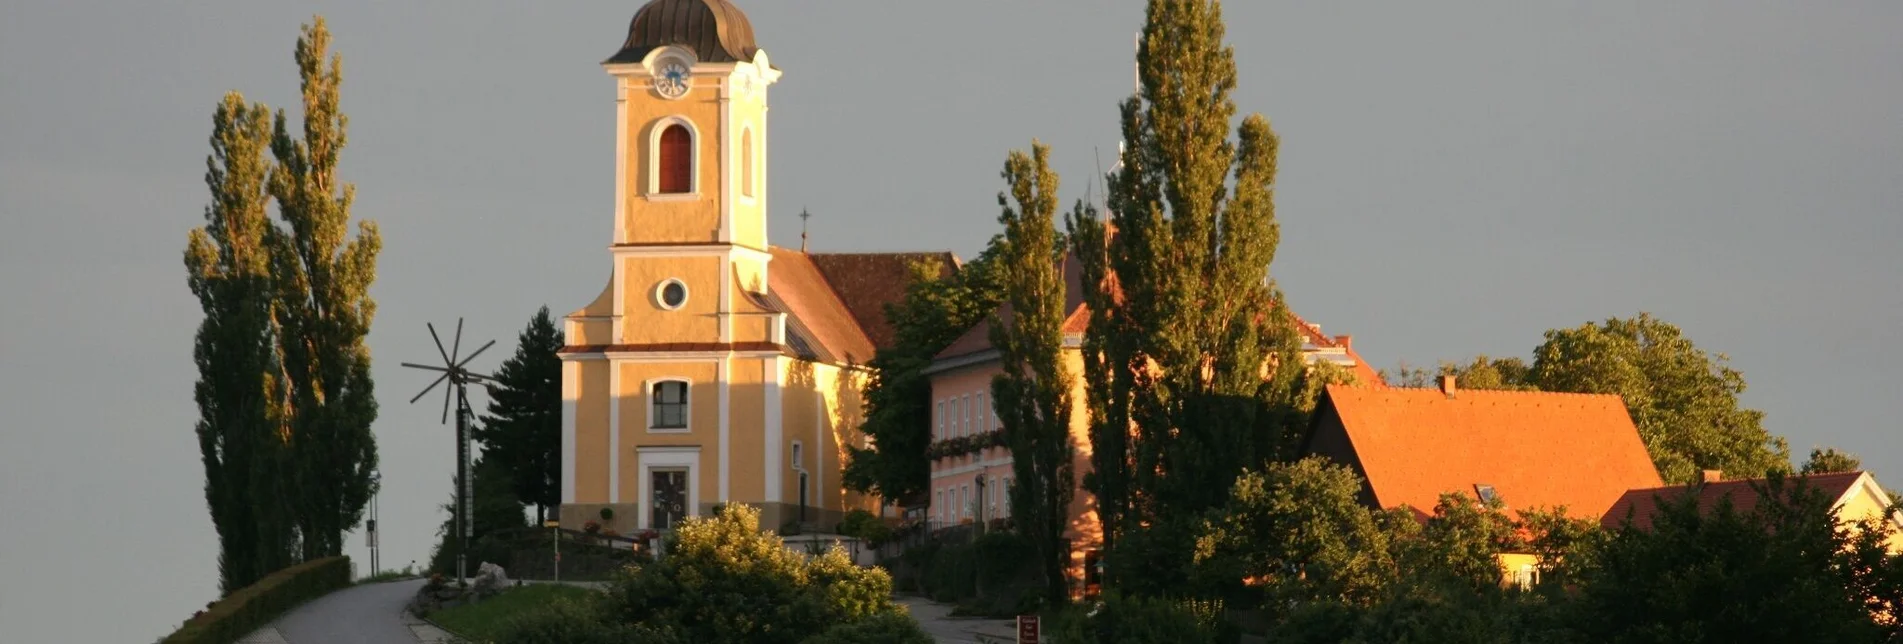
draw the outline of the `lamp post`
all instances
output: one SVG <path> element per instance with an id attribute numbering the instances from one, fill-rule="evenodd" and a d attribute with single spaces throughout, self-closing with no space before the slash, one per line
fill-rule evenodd
<path id="1" fill-rule="evenodd" d="M 366 531 L 370 558 L 371 575 L 374 576 L 380 573 L 378 522 L 378 502 L 381 481 L 380 470 L 373 469 L 369 476 L 372 489 L 372 497 L 370 503 L 370 515 L 367 521 Z"/>

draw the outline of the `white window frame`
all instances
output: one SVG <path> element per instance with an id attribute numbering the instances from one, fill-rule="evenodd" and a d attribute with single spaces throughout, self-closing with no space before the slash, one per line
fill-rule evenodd
<path id="1" fill-rule="evenodd" d="M 936 401 L 935 416 L 937 426 L 935 435 L 938 440 L 943 440 L 948 438 L 946 427 L 945 400 L 941 399 Z"/>
<path id="2" fill-rule="evenodd" d="M 691 299 L 691 291 L 686 282 L 678 278 L 667 278 L 657 283 L 652 293 L 653 302 L 658 308 L 668 311 L 677 311 L 684 307 Z M 681 285 L 683 295 L 680 305 L 670 306 L 665 299 L 664 292 L 667 287 L 676 284 Z"/>
<path id="3" fill-rule="evenodd" d="M 934 490 L 934 504 L 933 511 L 934 519 L 942 523 L 944 511 L 944 492 L 942 488 Z"/>
<path id="4" fill-rule="evenodd" d="M 971 501 L 970 484 L 961 484 L 960 495 L 961 501 L 959 509 L 960 515 L 960 520 L 971 517 L 970 509 Z"/>
<path id="5" fill-rule="evenodd" d="M 642 396 L 646 418 L 647 433 L 655 434 L 683 434 L 692 432 L 693 401 L 692 380 L 684 377 L 668 376 L 649 379 L 643 383 Z M 655 386 L 664 382 L 679 382 L 685 385 L 683 420 L 683 427 L 659 427 L 655 424 L 659 416 L 656 407 L 658 403 L 654 395 Z"/>
<path id="6" fill-rule="evenodd" d="M 991 431 L 991 426 L 988 419 L 988 407 L 986 404 L 986 394 L 981 391 L 975 395 L 975 402 L 977 406 L 976 414 L 978 421 L 980 433 L 985 433 Z"/>
<path id="7" fill-rule="evenodd" d="M 667 115 L 650 124 L 647 149 L 647 169 L 644 196 L 649 202 L 698 200 L 700 192 L 700 149 L 701 133 L 692 120 L 680 115 Z M 683 125 L 690 135 L 690 164 L 689 191 L 684 193 L 662 193 L 659 186 L 661 161 L 661 151 L 660 146 L 662 134 L 671 126 L 677 124 Z"/>
<path id="8" fill-rule="evenodd" d="M 805 471 L 803 460 L 804 460 L 804 446 L 802 440 L 792 440 L 790 449 L 792 469 L 796 472 Z"/>
<path id="9" fill-rule="evenodd" d="M 651 446 L 636 448 L 637 460 L 637 472 L 638 526 L 644 530 L 651 525 L 652 495 L 652 474 L 654 470 L 686 469 L 687 500 L 685 517 L 699 516 L 699 474 L 700 446 Z"/>
<path id="10" fill-rule="evenodd" d="M 976 434 L 976 429 L 972 422 L 972 417 L 971 394 L 966 394 L 962 397 L 961 408 L 962 421 L 968 435 Z"/>

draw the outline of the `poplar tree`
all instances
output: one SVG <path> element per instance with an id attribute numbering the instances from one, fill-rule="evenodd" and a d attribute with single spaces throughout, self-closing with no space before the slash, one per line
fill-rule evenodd
<path id="1" fill-rule="evenodd" d="M 1058 268 L 1063 256 L 1054 223 L 1059 177 L 1048 167 L 1049 147 L 1034 141 L 1031 156 L 1017 150 L 1010 153 L 1002 175 L 1010 190 L 999 194 L 1004 235 L 998 257 L 1009 318 L 996 314 L 991 327 L 991 342 L 999 351 L 1003 372 L 993 379 L 992 390 L 1006 445 L 1012 453 L 1015 484 L 1010 493 L 1011 512 L 1020 533 L 1032 543 L 1039 569 L 1046 582 L 1046 598 L 1057 606 L 1069 598 L 1065 566 L 1069 554 L 1062 544 L 1073 487 L 1073 447 L 1070 441 L 1071 378 L 1062 356 L 1065 285 Z"/>
<path id="2" fill-rule="evenodd" d="M 1150 0 L 1138 49 L 1139 92 L 1121 105 L 1121 127 L 1126 144 L 1120 169 L 1109 176 L 1109 226 L 1073 216 L 1073 244 L 1083 263 L 1087 300 L 1093 310 L 1085 346 L 1095 471 L 1088 482 L 1099 503 L 1114 567 L 1119 542 L 1139 527 L 1161 542 L 1143 549 L 1156 560 L 1130 564 L 1122 575 L 1159 579 L 1187 567 L 1189 526 L 1179 519 L 1224 505 L 1233 481 L 1246 469 L 1283 456 L 1286 435 L 1302 424 L 1301 404 L 1313 386 L 1301 367 L 1300 341 L 1268 270 L 1280 237 L 1272 200 L 1279 142 L 1265 117 L 1251 114 L 1232 132 L 1236 71 L 1219 4 L 1206 0 Z"/>
<path id="3" fill-rule="evenodd" d="M 347 117 L 339 110 L 340 59 L 328 53 L 331 37 L 321 16 L 303 28 L 294 57 L 299 67 L 303 114 L 301 138 L 294 136 L 281 110 L 276 117 L 270 146 L 278 166 L 268 186 L 279 204 L 283 226 L 270 228 L 266 237 L 276 281 L 277 318 L 283 329 L 278 338 L 294 412 L 290 420 L 297 489 L 295 503 L 305 559 L 340 554 L 342 533 L 356 525 L 373 490 L 370 475 L 378 463 L 371 425 L 377 414 L 366 338 L 376 307 L 369 295 L 381 242 L 376 224 L 361 220 L 355 239 L 347 239 L 354 187 L 337 179 L 337 164 L 346 140 Z"/>
<path id="4" fill-rule="evenodd" d="M 250 105 L 236 92 L 227 94 L 216 110 L 205 179 L 213 199 L 205 211 L 206 225 L 190 232 L 184 257 L 190 287 L 206 315 L 194 337 L 194 359 L 200 374 L 193 393 L 201 415 L 195 427 L 205 473 L 205 494 L 220 546 L 220 589 L 231 592 L 291 563 L 295 536 L 277 492 L 282 490 L 285 455 L 281 378 L 277 377 L 272 281 L 264 240 L 270 227 L 265 186 L 271 169 L 264 156 L 270 139 L 269 110 L 261 104 Z"/>
<path id="5" fill-rule="evenodd" d="M 495 374 L 498 386 L 490 389 L 488 415 L 473 434 L 484 446 L 482 459 L 507 472 L 515 498 L 536 506 L 537 525 L 548 518 L 548 512 L 560 502 L 561 378 L 562 363 L 558 353 L 564 344 L 563 336 L 545 306 L 540 308 L 520 334 L 515 354 L 503 362 Z"/>

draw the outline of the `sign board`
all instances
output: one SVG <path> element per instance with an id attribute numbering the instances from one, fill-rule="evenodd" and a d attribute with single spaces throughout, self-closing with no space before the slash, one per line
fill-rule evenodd
<path id="1" fill-rule="evenodd" d="M 1039 617 L 1034 615 L 1022 615 L 1017 617 L 1018 644 L 1039 644 Z"/>
<path id="2" fill-rule="evenodd" d="M 366 529 L 367 547 L 375 549 L 378 545 L 378 534 L 376 520 L 366 520 Z"/>

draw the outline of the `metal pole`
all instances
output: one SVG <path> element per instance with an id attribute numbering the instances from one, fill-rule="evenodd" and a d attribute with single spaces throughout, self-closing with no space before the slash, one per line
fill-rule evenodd
<path id="1" fill-rule="evenodd" d="M 468 445 L 466 436 L 467 418 L 466 398 L 461 382 L 456 383 L 458 400 L 456 437 L 458 450 L 457 477 L 457 577 L 459 585 L 466 585 L 466 556 L 471 519 L 468 515 L 469 490 L 468 481 Z"/>

